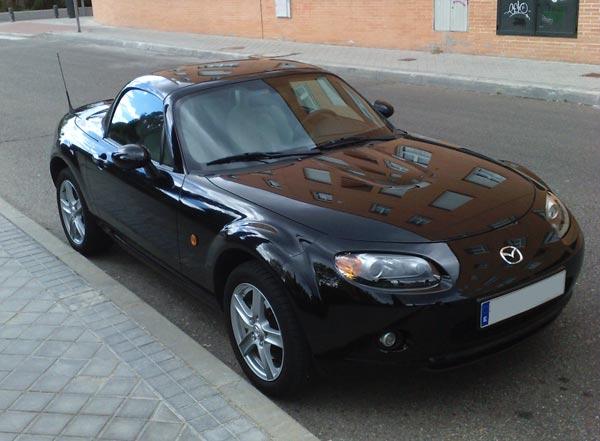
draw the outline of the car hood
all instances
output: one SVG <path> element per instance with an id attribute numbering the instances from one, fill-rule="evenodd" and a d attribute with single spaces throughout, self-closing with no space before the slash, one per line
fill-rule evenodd
<path id="1" fill-rule="evenodd" d="M 512 224 L 529 211 L 536 192 L 534 186 L 528 179 L 497 162 L 472 152 L 413 136 L 334 150 L 321 155 L 268 165 L 243 172 L 213 176 L 208 179 L 217 186 L 249 201 L 326 234 L 344 239 L 395 242 L 425 242 L 444 241 L 472 236 Z"/>

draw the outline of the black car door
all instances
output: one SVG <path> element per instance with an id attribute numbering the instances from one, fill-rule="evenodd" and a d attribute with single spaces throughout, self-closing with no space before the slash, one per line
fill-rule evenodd
<path id="1" fill-rule="evenodd" d="M 169 152 L 164 141 L 164 105 L 163 100 L 148 92 L 137 89 L 130 89 L 122 94 L 115 108 L 104 137 L 96 147 L 86 171 L 86 178 L 92 197 L 96 214 L 133 245 L 174 269 L 179 269 L 179 252 L 177 242 L 177 212 L 184 175 L 174 170 L 172 152 Z M 136 144 L 145 146 L 150 153 L 153 164 L 160 174 L 159 179 L 146 169 L 125 170 L 117 166 L 112 159 L 112 154 L 125 144 Z"/>

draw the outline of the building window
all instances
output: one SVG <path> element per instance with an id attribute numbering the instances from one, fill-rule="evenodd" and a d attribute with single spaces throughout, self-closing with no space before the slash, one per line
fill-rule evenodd
<path id="1" fill-rule="evenodd" d="M 446 191 L 435 200 L 431 205 L 437 208 L 452 211 L 460 207 L 468 202 L 473 199 L 472 197 L 454 192 L 450 191 Z"/>
<path id="2" fill-rule="evenodd" d="M 329 193 L 323 192 L 313 192 L 313 196 L 316 200 L 326 202 L 332 202 L 333 200 L 333 195 Z"/>
<path id="3" fill-rule="evenodd" d="M 465 179 L 466 181 L 489 188 L 492 188 L 505 181 L 504 177 L 498 174 L 486 169 L 479 167 L 477 167 L 471 171 L 471 172 Z"/>
<path id="4" fill-rule="evenodd" d="M 329 172 L 325 170 L 309 168 L 304 168 L 304 172 L 306 179 L 313 181 L 327 184 L 331 184 L 331 176 Z"/>
<path id="5" fill-rule="evenodd" d="M 375 203 L 370 207 L 370 212 L 385 216 L 386 216 L 391 212 L 391 208 Z"/>
<path id="6" fill-rule="evenodd" d="M 276 16 L 278 18 L 291 18 L 291 0 L 275 0 L 275 4 Z"/>
<path id="7" fill-rule="evenodd" d="M 497 19 L 497 33 L 507 35 L 524 35 L 547 36 L 576 37 L 579 5 L 579 0 L 498 0 Z"/>
<path id="8" fill-rule="evenodd" d="M 426 167 L 430 164 L 432 154 L 430 152 L 413 147 L 407 146 L 398 146 L 394 156 L 399 159 L 403 159 Z"/>

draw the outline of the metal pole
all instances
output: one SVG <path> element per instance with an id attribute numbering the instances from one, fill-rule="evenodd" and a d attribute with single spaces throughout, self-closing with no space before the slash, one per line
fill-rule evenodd
<path id="1" fill-rule="evenodd" d="M 12 22 L 15 22 L 15 16 L 14 11 L 12 7 L 9 7 L 8 10 L 8 12 Z"/>
<path id="2" fill-rule="evenodd" d="M 77 32 L 80 33 L 81 33 L 81 29 L 79 13 L 79 8 L 78 1 L 76 0 L 72 0 L 75 7 L 75 13 L 77 24 Z"/>
<path id="3" fill-rule="evenodd" d="M 55 18 L 59 19 L 59 9 L 57 4 L 54 4 L 53 7 Z"/>
<path id="4" fill-rule="evenodd" d="M 86 16 L 87 16 L 87 13 L 85 4 L 85 0 L 81 0 L 81 6 L 83 11 L 83 15 Z"/>

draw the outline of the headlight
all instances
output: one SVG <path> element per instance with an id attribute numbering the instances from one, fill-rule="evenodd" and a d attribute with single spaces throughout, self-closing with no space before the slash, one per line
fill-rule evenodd
<path id="1" fill-rule="evenodd" d="M 401 255 L 375 254 L 359 253 L 361 254 L 340 254 L 335 257 L 335 264 L 338 272 L 346 278 L 363 284 L 385 288 L 398 288 L 402 289 L 431 287 L 438 284 L 440 280 L 439 272 L 427 261 L 420 257 Z"/>
<path id="2" fill-rule="evenodd" d="M 547 194 L 545 208 L 545 216 L 547 220 L 554 228 L 559 238 L 564 237 L 568 230 L 570 225 L 569 213 L 558 197 L 549 192 Z"/>

